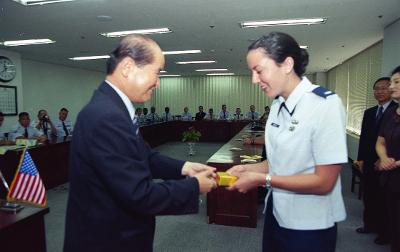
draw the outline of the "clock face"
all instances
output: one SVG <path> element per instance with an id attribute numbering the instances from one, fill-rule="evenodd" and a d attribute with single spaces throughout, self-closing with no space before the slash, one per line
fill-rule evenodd
<path id="1" fill-rule="evenodd" d="M 16 67 L 14 63 L 8 58 L 3 56 L 0 56 L 0 81 L 7 82 L 8 82 L 14 79 L 16 75 Z"/>

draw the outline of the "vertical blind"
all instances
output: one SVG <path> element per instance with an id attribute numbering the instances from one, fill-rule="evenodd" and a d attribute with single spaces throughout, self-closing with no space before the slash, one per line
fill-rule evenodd
<path id="1" fill-rule="evenodd" d="M 250 105 L 255 105 L 257 111 L 263 114 L 264 107 L 271 104 L 272 100 L 265 95 L 261 90 L 259 85 L 252 84 L 249 76 L 200 76 L 196 77 L 165 77 L 161 78 L 160 85 L 155 91 L 151 100 L 151 105 L 156 107 L 158 113 L 162 113 L 167 105 L 173 114 L 181 114 L 186 106 L 190 109 L 189 110 L 193 117 L 198 110 L 198 106 L 201 105 L 204 107 L 204 111 L 207 112 L 209 108 L 213 108 L 215 114 L 220 112 L 222 104 L 226 104 L 229 112 L 234 113 L 237 107 L 241 108 L 243 114 L 248 113 Z"/>
<path id="2" fill-rule="evenodd" d="M 162 78 L 160 82 L 160 87 L 155 90 L 152 100 L 145 105 L 155 106 L 158 113 L 164 112 L 164 107 L 168 106 L 173 114 L 181 114 L 184 107 L 188 107 L 193 116 L 198 110 L 199 105 L 203 106 L 206 113 L 210 107 L 214 109 L 214 113 L 219 113 L 222 104 L 226 104 L 229 112 L 234 113 L 236 107 L 240 107 L 243 114 L 248 113 L 250 105 L 255 105 L 258 112 L 263 113 L 263 108 L 267 105 L 271 105 L 272 99 L 267 97 L 261 90 L 259 85 L 252 84 L 250 76 L 198 76 L 194 77 L 174 77 Z M 377 105 L 373 95 L 373 84 L 375 80 L 381 77 L 382 42 L 379 42 L 353 57 L 328 71 L 327 76 L 327 88 L 334 91 L 340 96 L 347 113 L 347 130 L 356 134 L 360 134 L 363 113 L 366 108 Z M 306 75 L 313 82 L 315 75 Z"/>
<path id="3" fill-rule="evenodd" d="M 347 115 L 347 131 L 360 135 L 363 114 L 366 108 L 376 105 L 377 103 L 373 95 L 373 85 L 376 80 L 381 77 L 382 42 L 379 42 L 334 68 L 328 71 L 328 87 L 339 95 L 346 109 Z"/>

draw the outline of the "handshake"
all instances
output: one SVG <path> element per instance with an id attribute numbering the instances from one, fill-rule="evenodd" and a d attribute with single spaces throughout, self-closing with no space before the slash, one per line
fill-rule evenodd
<path id="1" fill-rule="evenodd" d="M 191 177 L 195 177 L 198 181 L 199 185 L 199 189 L 200 193 L 207 193 L 211 191 L 213 189 L 217 187 L 216 179 L 217 177 L 216 172 L 216 168 L 209 166 L 203 164 L 190 162 L 186 162 L 183 167 L 182 170 L 182 175 Z"/>

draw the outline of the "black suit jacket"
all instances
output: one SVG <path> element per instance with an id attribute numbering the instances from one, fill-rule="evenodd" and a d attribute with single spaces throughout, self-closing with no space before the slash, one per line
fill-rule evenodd
<path id="1" fill-rule="evenodd" d="M 70 157 L 70 189 L 67 209 L 64 251 L 152 251 L 155 223 L 155 215 L 178 214 L 194 213 L 198 211 L 198 181 L 194 178 L 182 179 L 181 170 L 184 162 L 166 157 L 154 151 L 145 143 L 140 134 L 136 134 L 139 125 L 134 125 L 124 104 L 120 97 L 107 83 L 103 82 L 93 95 L 92 99 L 79 113 L 71 144 Z M 156 183 L 152 178 L 162 178 L 168 181 Z"/>
<path id="2" fill-rule="evenodd" d="M 203 120 L 206 115 L 206 113 L 204 112 L 197 112 L 195 116 L 195 120 Z"/>
<path id="3" fill-rule="evenodd" d="M 376 117 L 378 106 L 374 106 L 365 110 L 362 122 L 361 134 L 360 136 L 358 154 L 358 160 L 364 160 L 364 172 L 368 173 L 373 171 L 374 167 L 374 163 L 377 161 L 378 157 L 375 148 L 381 121 L 376 122 Z M 387 109 L 398 104 L 392 100 L 389 105 L 385 111 L 384 114 L 389 110 Z M 384 117 L 382 115 L 381 119 Z"/>

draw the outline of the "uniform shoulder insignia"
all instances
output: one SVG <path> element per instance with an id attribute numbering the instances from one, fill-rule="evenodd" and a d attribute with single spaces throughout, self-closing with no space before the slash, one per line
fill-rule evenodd
<path id="1" fill-rule="evenodd" d="M 331 95 L 335 94 L 335 93 L 321 86 L 317 87 L 312 91 L 312 92 L 317 95 L 321 97 L 326 98 Z"/>

